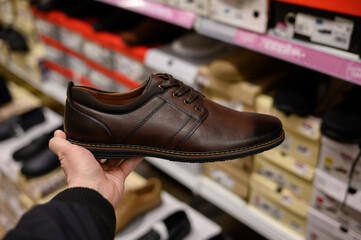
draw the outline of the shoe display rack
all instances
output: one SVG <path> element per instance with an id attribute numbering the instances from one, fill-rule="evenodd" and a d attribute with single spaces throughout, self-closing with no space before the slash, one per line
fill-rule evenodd
<path id="1" fill-rule="evenodd" d="M 275 36 L 270 32 L 266 34 L 262 34 L 251 32 L 206 18 L 197 16 L 193 13 L 188 12 L 147 0 L 136 1 L 136 5 L 132 0 L 99 0 L 102 2 L 108 3 L 128 10 L 140 13 L 187 28 L 194 28 L 198 33 L 259 52 L 302 66 L 357 84 L 361 85 L 361 62 L 357 56 L 338 50 L 313 44 L 302 43 L 298 41 L 281 39 Z"/>

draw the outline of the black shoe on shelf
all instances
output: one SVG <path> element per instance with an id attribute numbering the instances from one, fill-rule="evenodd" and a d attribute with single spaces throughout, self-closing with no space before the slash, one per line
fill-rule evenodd
<path id="1" fill-rule="evenodd" d="M 45 121 L 45 117 L 43 113 L 42 108 L 36 108 L 34 109 L 29 111 L 23 114 L 13 116 L 6 120 L 0 123 L 0 141 L 3 140 L 16 136 L 20 132 L 26 131 L 32 127 Z"/>
<path id="2" fill-rule="evenodd" d="M 315 112 L 319 100 L 322 96 L 326 86 L 327 88 L 328 78 L 326 75 L 310 70 L 301 68 L 286 77 L 287 78 L 283 83 L 277 91 L 274 97 L 274 106 L 279 110 L 283 112 L 288 115 L 292 114 L 296 114 L 302 117 L 305 117 Z"/>
<path id="3" fill-rule="evenodd" d="M 338 141 L 346 143 L 361 143 L 361 112 L 360 108 L 361 100 L 361 86 L 355 85 L 351 90 L 346 93 L 343 99 L 326 113 L 325 114 L 322 119 L 321 131 L 323 135 Z"/>
<path id="4" fill-rule="evenodd" d="M 48 132 L 36 138 L 32 141 L 24 146 L 23 146 L 17 150 L 13 153 L 13 159 L 16 161 L 26 161 L 31 158 L 39 152 L 43 150 L 44 148 L 48 148 L 49 140 L 53 137 L 54 131 L 59 129 L 63 129 L 63 126 L 60 126 L 51 131 Z"/>
<path id="5" fill-rule="evenodd" d="M 169 240 L 181 240 L 185 238 L 190 232 L 191 231 L 191 227 L 190 222 L 185 212 L 181 210 L 175 212 L 163 220 L 160 224 L 165 225 L 167 230 L 167 235 Z M 157 228 L 155 226 L 159 223 L 156 223 L 152 226 L 154 226 L 151 230 L 137 240 L 158 240 L 163 239 L 165 238 L 161 238 L 161 233 L 157 232 Z"/>
<path id="6" fill-rule="evenodd" d="M 103 3 L 92 0 L 79 0 L 63 8 L 62 11 L 63 12 L 69 17 L 81 19 L 91 17 L 100 17 L 109 14 L 109 12 L 115 7 L 113 7 L 108 4 Z"/>
<path id="7" fill-rule="evenodd" d="M 142 15 L 122 9 L 118 8 L 114 8 L 110 13 L 102 17 L 101 17 L 99 21 L 94 23 L 92 28 L 96 31 L 103 31 L 116 32 L 124 30 L 129 30 L 141 23 L 146 17 Z"/>
<path id="8" fill-rule="evenodd" d="M 61 10 L 67 6 L 75 2 L 73 1 L 75 0 L 46 0 L 44 1 L 40 1 L 40 3 L 38 3 L 37 8 L 40 11 L 44 12 L 48 12 L 54 10 Z"/>
<path id="9" fill-rule="evenodd" d="M 22 174 L 29 178 L 31 177 L 35 177 L 43 175 L 48 173 L 60 166 L 60 161 L 59 161 L 57 156 L 48 148 L 44 148 L 44 149 L 35 155 L 34 155 L 25 162 L 23 164 L 21 171 Z"/>
<path id="10" fill-rule="evenodd" d="M 25 36 L 23 35 L 19 32 L 11 28 L 7 31 L 7 43 L 9 44 L 10 50 L 15 51 L 20 51 L 25 52 L 29 50 Z"/>
<path id="11" fill-rule="evenodd" d="M 11 102 L 12 98 L 9 89 L 8 89 L 6 81 L 4 77 L 0 76 L 0 105 L 5 104 Z"/>

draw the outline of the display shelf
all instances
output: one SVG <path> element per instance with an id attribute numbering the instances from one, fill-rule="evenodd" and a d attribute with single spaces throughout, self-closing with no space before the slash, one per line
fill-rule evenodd
<path id="1" fill-rule="evenodd" d="M 192 13 L 167 6 L 158 3 L 145 0 L 134 1 L 128 0 L 98 0 L 100 1 L 133 11 L 174 24 L 189 28 L 193 27 L 199 33 L 226 42 L 250 49 L 280 59 L 345 80 L 355 84 L 361 85 L 361 61 L 358 56 L 347 52 L 315 44 L 292 40 L 282 39 L 270 34 L 262 34 L 251 32 L 222 23 L 213 20 L 205 17 L 200 17 Z"/>
<path id="2" fill-rule="evenodd" d="M 146 0 L 136 0 L 138 1 L 130 0 L 97 0 L 102 2 L 116 6 L 135 12 L 154 18 L 174 24 L 189 29 L 193 27 L 194 22 L 196 18 L 196 14 L 192 13 L 178 9 L 163 5 L 159 3 Z"/>
<path id="3" fill-rule="evenodd" d="M 155 158 L 146 158 L 148 162 L 160 169 L 190 189 L 196 194 L 200 195 L 232 216 L 261 234 L 268 239 L 281 240 L 302 240 L 303 238 L 289 230 L 269 217 L 263 214 L 253 207 L 249 205 L 242 199 L 207 177 L 200 175 L 194 175 L 181 167 L 177 163 Z"/>
<path id="4" fill-rule="evenodd" d="M 0 62 L 1 65 L 6 68 L 11 72 L 16 75 L 21 79 L 25 81 L 38 90 L 46 95 L 51 97 L 57 101 L 62 104 L 65 104 L 66 98 L 66 89 L 64 86 L 57 83 L 53 81 L 45 81 L 39 82 L 35 81 L 28 76 L 25 71 L 21 69 L 15 65 L 11 64 L 7 64 L 3 62 Z"/>
<path id="5" fill-rule="evenodd" d="M 361 85 L 361 61 L 354 55 L 338 50 L 313 44 L 304 43 L 299 41 L 289 40 L 279 38 L 270 34 L 260 34 L 237 28 L 205 18 L 198 18 L 194 29 L 201 34 L 243 47 L 277 58 L 311 69 L 351 82 L 356 84 Z"/>

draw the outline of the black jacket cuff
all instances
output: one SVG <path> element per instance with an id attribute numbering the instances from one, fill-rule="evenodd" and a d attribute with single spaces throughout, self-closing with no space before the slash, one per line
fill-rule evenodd
<path id="1" fill-rule="evenodd" d="M 116 218 L 114 209 L 110 202 L 106 199 L 99 193 L 93 189 L 81 187 L 76 187 L 72 188 L 69 188 L 61 192 L 54 197 L 51 201 L 60 201 L 68 203 L 76 203 L 80 205 L 85 206 L 92 209 L 102 220 L 110 236 L 114 236 L 115 230 Z"/>

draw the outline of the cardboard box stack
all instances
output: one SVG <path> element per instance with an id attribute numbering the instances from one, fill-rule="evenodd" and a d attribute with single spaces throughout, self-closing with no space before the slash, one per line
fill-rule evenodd
<path id="1" fill-rule="evenodd" d="M 236 49 L 231 52 L 200 67 L 196 81 L 202 88 L 202 93 L 209 98 L 221 104 L 239 111 L 255 112 L 256 108 L 256 98 L 263 93 L 271 91 L 288 71 L 281 71 L 283 63 L 271 60 L 269 57 L 244 49 Z M 222 185 L 244 199 L 248 199 L 249 193 L 249 185 L 250 175 L 252 171 L 253 157 L 249 157 L 242 159 L 234 160 L 220 164 L 214 163 L 203 164 L 203 174 Z M 254 61 L 257 61 L 258 67 L 254 67 Z"/>
<path id="2" fill-rule="evenodd" d="M 40 83 L 42 77 L 41 74 L 41 70 L 39 64 L 45 53 L 45 49 L 39 41 L 35 25 L 35 21 L 30 8 L 30 0 L 6 0 L 0 2 L 0 25 L 5 29 L 9 29 L 8 33 L 11 38 L 7 39 L 0 39 L 0 60 L 3 65 L 7 66 L 11 66 L 25 73 L 33 82 Z"/>
<path id="3" fill-rule="evenodd" d="M 278 147 L 255 156 L 254 167 L 250 182 L 251 194 L 250 203 L 266 214 L 272 217 L 301 236 L 306 235 L 306 224 L 307 213 L 311 199 L 315 169 L 317 165 L 320 142 L 320 120 L 312 116 L 302 117 L 293 114 L 288 116 L 273 107 L 273 98 L 268 95 L 259 95 L 256 100 L 256 112 L 276 115 L 282 121 L 286 135 L 285 142 Z"/>

